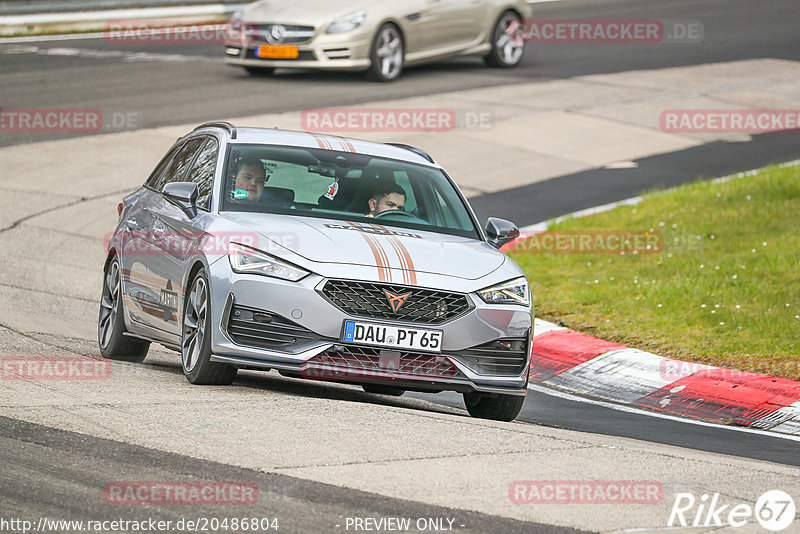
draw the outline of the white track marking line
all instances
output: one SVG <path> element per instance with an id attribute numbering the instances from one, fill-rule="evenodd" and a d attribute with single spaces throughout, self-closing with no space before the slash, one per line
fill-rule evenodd
<path id="1" fill-rule="evenodd" d="M 132 9 L 115 9 L 92 11 L 52 13 L 38 13 L 19 15 L 10 15 L 0 16 L 0 25 L 21 25 L 78 22 L 100 22 L 156 18 L 179 17 L 221 16 L 240 7 L 245 4 L 227 6 L 223 4 L 210 4 L 208 5 L 182 6 Z"/>
<path id="2" fill-rule="evenodd" d="M 73 34 L 38 36 L 32 36 L 5 38 L 0 38 L 0 45 L 7 44 L 27 43 L 36 42 L 45 42 L 62 41 L 77 40 L 102 39 L 106 36 L 106 32 L 93 32 L 95 33 Z"/>

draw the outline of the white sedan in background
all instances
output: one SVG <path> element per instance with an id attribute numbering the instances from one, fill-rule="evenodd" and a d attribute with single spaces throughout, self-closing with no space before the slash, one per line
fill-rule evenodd
<path id="1" fill-rule="evenodd" d="M 232 17 L 229 39 L 225 45 L 226 64 L 244 67 L 251 74 L 271 75 L 275 68 L 312 68 L 366 71 L 374 80 L 392 81 L 398 78 L 405 66 L 456 56 L 482 56 L 491 67 L 509 68 L 518 65 L 522 59 L 524 45 L 522 41 L 509 38 L 512 25 L 532 17 L 531 5 L 525 0 L 381 0 L 368 2 L 364 0 L 261 0 L 247 6 Z"/>

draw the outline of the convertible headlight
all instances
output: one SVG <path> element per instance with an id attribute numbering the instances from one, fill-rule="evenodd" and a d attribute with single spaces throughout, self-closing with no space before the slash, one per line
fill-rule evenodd
<path id="1" fill-rule="evenodd" d="M 235 273 L 259 274 L 291 281 L 298 281 L 308 275 L 308 271 L 255 249 L 236 243 L 230 243 L 228 249 L 228 256 L 231 267 Z"/>
<path id="2" fill-rule="evenodd" d="M 530 295 L 528 282 L 524 276 L 516 279 L 478 291 L 478 295 L 487 303 L 494 304 L 517 304 L 526 306 L 530 305 Z"/>
<path id="3" fill-rule="evenodd" d="M 366 18 L 366 11 L 360 11 L 350 15 L 334 20 L 329 26 L 325 32 L 329 34 L 343 33 L 351 31 L 357 28 Z"/>

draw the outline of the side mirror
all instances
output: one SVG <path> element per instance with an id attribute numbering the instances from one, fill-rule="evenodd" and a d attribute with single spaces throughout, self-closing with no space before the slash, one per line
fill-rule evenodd
<path id="1" fill-rule="evenodd" d="M 173 182 L 165 185 L 162 192 L 165 198 L 175 204 L 184 211 L 189 218 L 194 218 L 197 214 L 197 199 L 199 195 L 198 185 L 193 182 Z"/>
<path id="2" fill-rule="evenodd" d="M 489 217 L 486 224 L 485 229 L 489 244 L 497 249 L 519 237 L 520 232 L 517 226 L 513 223 L 506 220 L 493 217 Z"/>

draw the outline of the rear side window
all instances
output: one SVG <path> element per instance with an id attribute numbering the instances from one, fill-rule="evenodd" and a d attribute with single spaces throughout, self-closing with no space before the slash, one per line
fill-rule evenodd
<path id="1" fill-rule="evenodd" d="M 161 178 L 166 168 L 170 164 L 174 157 L 183 145 L 179 144 L 173 147 L 162 159 L 146 181 L 145 186 L 155 189 L 158 185 Z"/>
<path id="2" fill-rule="evenodd" d="M 209 209 L 217 161 L 218 149 L 218 144 L 215 138 L 208 138 L 196 158 L 187 180 L 198 184 L 199 196 L 198 194 L 197 206 L 204 209 Z"/>
<path id="3" fill-rule="evenodd" d="M 203 144 L 206 139 L 201 137 L 189 140 L 181 149 L 173 159 L 158 186 L 158 190 L 163 190 L 164 185 L 168 183 L 185 181 L 189 168 L 193 161 L 196 154 Z"/>

